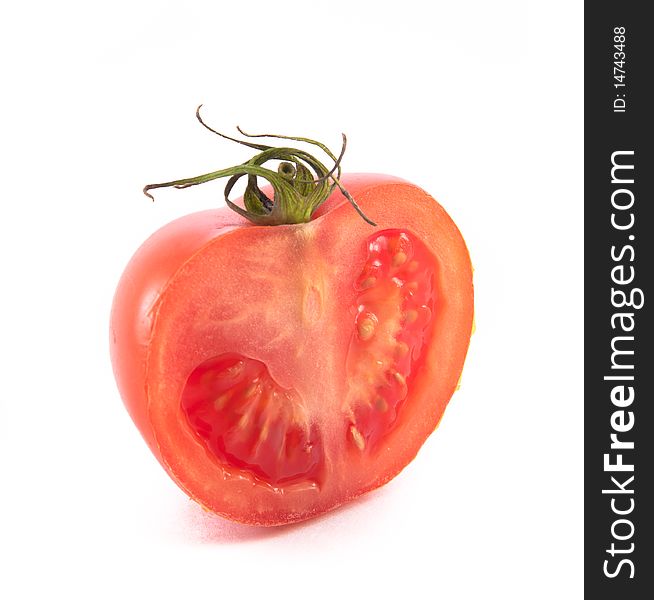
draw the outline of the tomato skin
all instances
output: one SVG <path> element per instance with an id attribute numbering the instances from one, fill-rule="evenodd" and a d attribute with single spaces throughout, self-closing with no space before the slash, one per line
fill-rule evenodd
<path id="1" fill-rule="evenodd" d="M 246 226 L 247 220 L 224 208 L 193 213 L 170 222 L 152 235 L 136 252 L 125 269 L 117 288 L 112 306 L 110 331 L 111 337 L 110 348 L 114 374 L 126 408 L 151 450 L 161 463 L 161 458 L 147 412 L 148 403 L 146 381 L 147 359 L 158 302 L 167 284 L 188 258 L 212 240 L 234 227 Z"/>
<path id="2" fill-rule="evenodd" d="M 297 487 L 281 493 L 247 475 L 226 473 L 223 480 L 214 473 L 215 465 L 206 456 L 206 449 L 185 429 L 176 399 L 190 368 L 176 372 L 173 363 L 183 363 L 187 358 L 172 347 L 168 317 L 183 300 L 184 290 L 179 283 L 196 258 L 224 244 L 225 252 L 240 252 L 240 240 L 270 240 L 273 247 L 282 249 L 278 257 L 283 271 L 293 259 L 289 238 L 306 225 L 257 227 L 225 208 L 190 214 L 166 225 L 147 240 L 128 264 L 117 288 L 111 315 L 111 357 L 118 386 L 128 411 L 154 455 L 177 484 L 203 507 L 243 523 L 275 525 L 302 520 L 330 509 L 388 481 L 411 461 L 428 435 L 434 430 L 458 382 L 470 338 L 473 314 L 472 272 L 468 253 L 459 231 L 440 205 L 416 187 L 391 176 L 359 174 L 343 177 L 343 182 L 365 212 L 383 228 L 404 226 L 424 241 L 441 266 L 442 316 L 434 321 L 434 342 L 426 355 L 424 370 L 412 391 L 411 404 L 402 413 L 396 430 L 389 436 L 388 447 L 375 458 L 374 476 L 370 478 L 371 466 L 363 461 L 317 491 L 314 486 Z M 314 215 L 316 238 L 310 245 L 316 251 L 323 251 L 329 263 L 352 262 L 357 247 L 374 231 L 335 193 Z M 276 362 L 272 354 L 268 358 L 281 385 L 302 385 L 293 369 Z M 211 356 L 206 348 L 196 347 L 196 363 Z M 346 242 L 336 232 L 349 230 Z M 436 379 L 432 371 L 437 363 L 440 375 Z M 314 354 L 320 351 L 320 340 L 315 341 Z M 344 265 L 345 287 L 349 273 Z"/>

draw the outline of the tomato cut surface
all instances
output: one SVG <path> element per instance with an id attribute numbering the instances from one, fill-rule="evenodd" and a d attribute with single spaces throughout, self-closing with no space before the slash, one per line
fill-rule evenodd
<path id="1" fill-rule="evenodd" d="M 189 215 L 161 229 L 136 253 L 118 287 L 112 313 L 112 360 L 123 399 L 150 448 L 177 484 L 205 508 L 241 522 L 272 525 L 303 520 L 337 506 L 392 479 L 411 460 L 437 424 L 459 380 L 470 337 L 473 312 L 472 270 L 464 240 L 447 214 L 431 197 L 415 186 L 388 176 L 350 175 L 342 180 L 361 208 L 379 225 L 373 229 L 336 195 L 326 202 L 309 223 L 269 227 L 248 225 L 241 217 L 219 210 Z"/>

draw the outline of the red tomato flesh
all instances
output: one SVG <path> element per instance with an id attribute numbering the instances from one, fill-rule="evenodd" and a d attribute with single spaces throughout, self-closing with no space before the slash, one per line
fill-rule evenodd
<path id="1" fill-rule="evenodd" d="M 454 223 L 432 198 L 411 184 L 387 176 L 359 175 L 344 177 L 344 183 L 364 211 L 379 224 L 372 229 L 341 199 L 333 195 L 310 223 L 270 227 L 254 226 L 222 209 L 187 216 L 161 229 L 136 253 L 119 284 L 112 314 L 112 360 L 123 399 L 149 446 L 176 483 L 205 508 L 238 521 L 271 526 L 302 520 L 330 509 L 390 480 L 409 462 L 438 423 L 459 379 L 470 337 L 473 312 L 472 272 L 466 246 Z"/>

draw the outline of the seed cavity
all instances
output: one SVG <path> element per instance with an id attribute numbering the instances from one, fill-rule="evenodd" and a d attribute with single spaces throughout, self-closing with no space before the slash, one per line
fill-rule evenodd
<path id="1" fill-rule="evenodd" d="M 424 347 L 428 340 L 435 295 L 435 261 L 424 244 L 404 231 L 390 229 L 370 237 L 367 244 L 367 259 L 353 286 L 357 294 L 351 307 L 353 329 L 347 360 L 348 389 L 343 402 L 343 437 L 361 452 L 374 453 L 383 447 L 383 439 L 394 427 L 419 369 Z"/>
<path id="2" fill-rule="evenodd" d="M 188 378 L 181 397 L 181 407 L 185 414 L 188 425 L 220 464 L 229 465 L 273 485 L 311 481 L 317 483 L 322 480 L 324 451 L 320 432 L 310 421 L 308 410 L 300 396 L 293 390 L 280 388 L 270 375 L 265 364 L 257 360 L 232 354 L 224 354 L 213 357 L 198 365 Z M 346 423 L 355 421 L 349 418 Z"/>
<path id="3" fill-rule="evenodd" d="M 363 436 L 359 430 L 353 425 L 351 425 L 349 430 L 350 434 L 355 445 L 359 450 L 359 451 L 363 451 L 365 447 L 365 440 Z"/>

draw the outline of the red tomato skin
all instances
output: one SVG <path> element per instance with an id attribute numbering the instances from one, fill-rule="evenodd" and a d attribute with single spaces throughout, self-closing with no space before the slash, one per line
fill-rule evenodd
<path id="1" fill-rule="evenodd" d="M 154 455 L 177 484 L 191 497 L 207 509 L 240 522 L 263 525 L 278 525 L 302 520 L 333 508 L 363 493 L 386 483 L 411 461 L 426 438 L 437 425 L 458 381 L 467 350 L 472 326 L 473 310 L 472 272 L 467 250 L 458 230 L 444 210 L 423 192 L 428 204 L 406 202 L 418 188 L 395 177 L 371 174 L 354 174 L 343 177 L 343 183 L 369 216 L 385 227 L 409 225 L 419 236 L 428 238 L 428 246 L 441 261 L 452 262 L 451 274 L 457 273 L 446 291 L 451 297 L 448 310 L 453 313 L 454 324 L 434 333 L 439 342 L 450 347 L 438 357 L 450 373 L 442 385 L 438 383 L 431 417 L 404 422 L 408 442 L 395 453 L 388 452 L 380 461 L 384 467 L 373 480 L 367 481 L 353 468 L 353 478 L 361 477 L 360 487 L 335 486 L 325 501 L 311 501 L 307 506 L 289 507 L 284 500 L 254 486 L 252 503 L 240 506 L 223 497 L 212 486 L 200 484 L 183 469 L 197 470 L 199 479 L 205 467 L 175 454 L 185 446 L 181 441 L 178 450 L 156 413 L 152 363 L 159 311 L 170 284 L 187 263 L 222 236 L 240 229 L 259 229 L 228 209 L 224 208 L 194 213 L 173 221 L 152 235 L 137 251 L 127 266 L 118 285 L 111 313 L 111 358 L 119 390 L 128 411 Z M 334 194 L 317 212 L 313 219 L 322 218 L 351 223 L 361 232 L 361 242 L 374 231 L 359 218 L 338 194 Z M 376 190 L 392 189 L 399 199 L 393 206 L 375 204 Z M 428 391 L 422 383 L 415 395 L 429 397 Z"/>
<path id="2" fill-rule="evenodd" d="M 191 256 L 212 240 L 234 227 L 246 226 L 247 221 L 228 209 L 216 209 L 193 213 L 172 221 L 150 236 L 134 255 L 124 270 L 115 294 L 110 318 L 110 352 L 115 377 L 125 405 L 131 417 L 156 458 L 162 461 L 147 412 L 148 403 L 146 378 L 148 353 L 158 302 L 171 278 Z"/>

